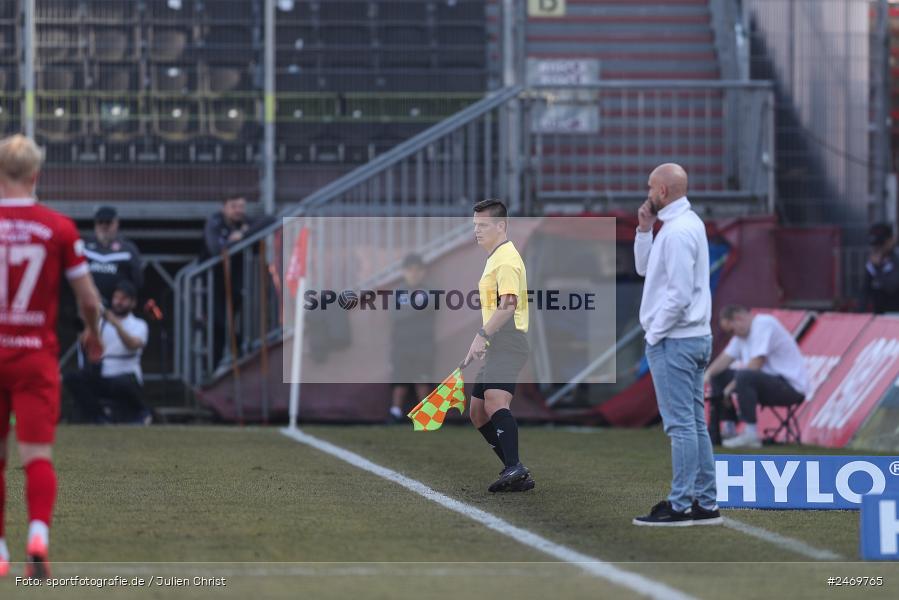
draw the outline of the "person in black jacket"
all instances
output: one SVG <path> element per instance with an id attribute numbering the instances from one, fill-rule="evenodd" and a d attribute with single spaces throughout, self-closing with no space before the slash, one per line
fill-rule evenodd
<path id="1" fill-rule="evenodd" d="M 208 217 L 204 227 L 204 251 L 202 255 L 203 259 L 220 255 L 223 249 L 243 239 L 250 227 L 246 214 L 246 199 L 237 195 L 224 199 L 222 209 Z"/>
<path id="2" fill-rule="evenodd" d="M 135 244 L 119 234 L 119 221 L 116 209 L 111 206 L 101 206 L 96 211 L 94 217 L 94 235 L 86 237 L 84 254 L 88 260 L 91 273 L 105 306 L 110 307 L 113 293 L 121 280 L 129 280 L 139 291 L 143 282 L 142 262 L 140 254 Z"/>
<path id="3" fill-rule="evenodd" d="M 899 312 L 899 252 L 897 252 L 892 226 L 887 223 L 875 223 L 869 230 L 869 243 L 871 252 L 865 266 L 865 278 L 862 294 L 861 310 L 871 310 L 875 313 L 894 312 Z"/>
<path id="4" fill-rule="evenodd" d="M 224 250 L 243 239 L 251 228 L 246 213 L 246 199 L 232 194 L 223 201 L 221 210 L 214 213 L 208 217 L 204 227 L 204 244 L 201 260 L 221 255 Z M 214 324 L 212 344 L 213 362 L 218 365 L 228 349 L 230 341 L 227 337 L 227 310 L 224 271 L 221 266 L 216 267 L 214 275 L 213 320 Z M 243 264 L 239 256 L 231 256 L 229 264 L 231 277 L 231 296 L 236 329 L 235 333 L 240 345 L 239 318 L 241 307 L 241 291 L 243 284 Z"/>

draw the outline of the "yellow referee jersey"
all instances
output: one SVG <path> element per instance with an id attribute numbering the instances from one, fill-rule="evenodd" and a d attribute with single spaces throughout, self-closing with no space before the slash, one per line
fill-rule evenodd
<path id="1" fill-rule="evenodd" d="M 479 296 L 483 321 L 485 325 L 496 311 L 499 297 L 505 295 L 517 295 L 517 305 L 514 315 L 514 324 L 516 329 L 527 333 L 529 320 L 528 309 L 527 282 L 525 266 L 521 257 L 511 240 L 507 240 L 495 248 L 488 257 L 483 273 L 479 282 Z"/>

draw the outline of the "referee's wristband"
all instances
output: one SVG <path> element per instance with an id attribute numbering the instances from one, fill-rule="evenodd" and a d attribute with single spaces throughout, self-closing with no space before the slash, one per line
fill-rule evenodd
<path id="1" fill-rule="evenodd" d="M 487 333 L 485 329 L 483 327 L 479 329 L 477 333 L 482 337 L 489 342 L 491 338 Z"/>

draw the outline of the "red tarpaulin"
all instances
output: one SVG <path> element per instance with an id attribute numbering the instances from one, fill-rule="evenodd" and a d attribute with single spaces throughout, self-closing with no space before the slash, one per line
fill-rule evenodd
<path id="1" fill-rule="evenodd" d="M 831 374 L 841 359 L 849 349 L 851 345 L 871 319 L 871 315 L 859 314 L 826 313 L 818 315 L 802 337 L 799 344 L 802 352 L 808 374 L 808 392 L 806 398 L 809 406 L 822 384 Z M 796 313 L 802 315 L 804 319 L 809 313 L 802 311 L 782 311 L 769 311 L 775 315 L 788 330 L 795 333 L 794 327 L 798 321 Z M 757 417 L 760 430 L 777 427 L 777 422 L 771 411 L 761 411 Z M 775 408 L 781 415 L 785 415 L 785 409 Z M 784 441 L 782 434 L 777 441 Z"/>
<path id="2" fill-rule="evenodd" d="M 878 317 L 868 322 L 813 398 L 804 408 L 800 416 L 803 442 L 832 447 L 843 447 L 847 444 L 875 406 L 899 375 L 899 319 L 888 317 Z M 852 316 L 862 319 L 871 315 L 838 315 L 843 318 L 823 324 L 822 343 L 833 344 L 832 340 L 838 336 L 850 337 L 859 322 L 848 320 Z M 821 347 L 816 352 L 825 352 Z"/>

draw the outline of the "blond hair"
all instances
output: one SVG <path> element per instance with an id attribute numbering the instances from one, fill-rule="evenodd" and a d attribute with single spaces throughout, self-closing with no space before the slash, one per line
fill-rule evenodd
<path id="1" fill-rule="evenodd" d="M 44 159 L 43 150 L 31 139 L 20 134 L 16 134 L 0 140 L 0 176 L 8 180 L 19 183 L 26 182 L 39 172 Z"/>

